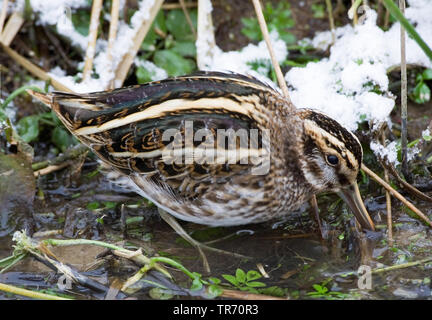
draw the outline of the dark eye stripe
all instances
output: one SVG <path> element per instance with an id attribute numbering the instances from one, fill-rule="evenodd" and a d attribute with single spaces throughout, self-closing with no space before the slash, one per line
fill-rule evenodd
<path id="1" fill-rule="evenodd" d="M 344 159 L 348 168 L 353 170 L 354 168 L 354 164 L 350 162 L 349 158 L 343 153 L 342 149 L 338 146 L 335 145 L 326 139 L 326 143 L 328 147 L 333 149 L 336 150 L 337 150 L 338 154 Z"/>

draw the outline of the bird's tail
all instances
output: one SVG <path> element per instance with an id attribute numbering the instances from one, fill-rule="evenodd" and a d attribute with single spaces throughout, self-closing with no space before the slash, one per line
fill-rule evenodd
<path id="1" fill-rule="evenodd" d="M 52 108 L 53 98 L 54 97 L 50 94 L 41 93 L 30 89 L 29 88 L 26 92 L 46 105 L 51 108 Z"/>

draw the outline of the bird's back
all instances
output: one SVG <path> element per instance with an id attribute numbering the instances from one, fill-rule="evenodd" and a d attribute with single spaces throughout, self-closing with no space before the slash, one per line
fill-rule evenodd
<path id="1" fill-rule="evenodd" d="M 302 177 L 298 169 L 298 151 L 296 147 L 302 134 L 302 127 L 291 106 L 272 88 L 256 79 L 236 74 L 202 72 L 194 75 L 173 78 L 141 85 L 97 93 L 83 94 L 56 93 L 44 98 L 71 132 L 98 154 L 100 158 L 118 171 L 130 177 L 139 193 L 148 198 L 178 218 L 204 224 L 219 225 L 232 225 L 263 221 L 279 214 L 283 207 L 287 210 L 306 199 L 307 187 L 301 188 Z"/>

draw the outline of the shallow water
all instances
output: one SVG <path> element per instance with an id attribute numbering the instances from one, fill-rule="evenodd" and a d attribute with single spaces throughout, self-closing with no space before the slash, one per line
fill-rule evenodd
<path id="1" fill-rule="evenodd" d="M 293 299 L 427 299 L 431 299 L 430 274 L 432 263 L 372 275 L 371 289 L 359 289 L 356 272 L 360 266 L 365 264 L 373 268 L 407 263 L 429 257 L 432 247 L 431 230 L 399 208 L 398 203 L 394 202 L 393 218 L 395 244 L 389 249 L 386 238 L 385 198 L 380 195 L 365 202 L 378 228 L 378 232 L 365 234 L 356 231 L 353 217 L 341 202 L 335 203 L 337 196 L 331 195 L 321 196 L 319 200 L 326 239 L 322 239 L 316 224 L 307 211 L 291 215 L 286 221 L 227 228 L 214 228 L 181 222 L 182 226 L 195 238 L 202 242 L 214 241 L 210 246 L 252 257 L 248 260 L 209 252 L 206 253 L 211 269 L 211 274 L 206 274 L 201 260 L 196 250 L 186 243 L 158 216 L 156 207 L 149 205 L 135 194 L 122 192 L 112 185 L 100 173 L 93 176 L 97 163 L 86 163 L 79 177 L 71 177 L 67 170 L 40 178 L 37 184 L 41 191 L 34 202 L 34 230 L 37 234 L 58 229 L 58 235 L 52 234 L 47 237 L 67 239 L 80 238 L 102 240 L 111 243 L 130 243 L 142 248 L 147 256 L 161 255 L 176 259 L 191 271 L 202 273 L 204 280 L 211 276 L 224 280 L 222 274 L 235 275 L 237 267 L 246 271 L 257 270 L 260 263 L 269 277 L 257 279 L 270 287 L 278 287 L 283 296 Z M 87 245 L 51 248 L 58 260 L 67 263 L 81 271 L 90 269 L 93 277 L 108 288 L 113 282 L 121 283 L 134 274 L 139 268 L 123 259 L 109 257 L 104 260 L 95 257 L 105 252 L 103 248 Z M 59 278 L 52 270 L 31 258 L 27 258 L 11 269 L 0 275 L 0 282 L 34 288 L 56 289 Z M 203 293 L 189 290 L 190 282 L 182 273 L 170 268 L 175 281 L 170 282 L 151 271 L 146 279 L 164 284 L 175 298 L 203 297 Z M 78 299 L 102 299 L 105 295 L 80 286 L 73 286 L 67 293 Z M 0 239 L 0 259 L 12 254 L 12 232 Z M 142 299 L 150 299 L 148 283 L 132 296 Z M 320 285 L 335 293 L 319 295 L 313 285 Z M 123 214 L 128 222 L 126 231 L 121 227 L 121 204 L 125 204 Z M 419 208 L 431 215 L 430 205 L 425 204 Z M 1 299 L 17 299 L 17 297 L 1 293 Z"/>

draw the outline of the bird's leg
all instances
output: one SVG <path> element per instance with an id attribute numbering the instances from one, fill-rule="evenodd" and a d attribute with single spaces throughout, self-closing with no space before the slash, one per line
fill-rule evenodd
<path id="1" fill-rule="evenodd" d="M 170 225 L 177 233 L 179 235 L 185 240 L 197 249 L 203 261 L 203 265 L 206 272 L 210 273 L 210 267 L 207 259 L 202 249 L 205 249 L 216 253 L 229 255 L 238 258 L 246 259 L 250 259 L 250 257 L 231 252 L 226 251 L 208 246 L 202 243 L 197 241 L 190 236 L 182 227 L 173 216 L 168 213 L 164 210 L 160 208 L 158 208 L 159 213 L 162 219 Z"/>
<path id="2" fill-rule="evenodd" d="M 313 195 L 310 201 L 312 209 L 314 212 L 315 218 L 317 222 L 321 236 L 322 239 L 325 239 L 326 237 L 323 230 L 321 222 L 320 214 L 317 202 L 316 196 L 314 195 Z"/>

